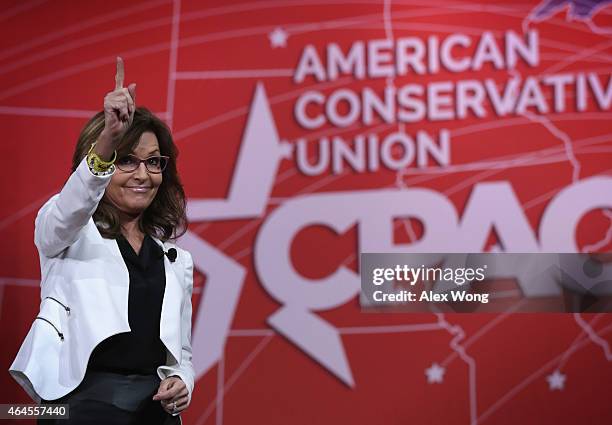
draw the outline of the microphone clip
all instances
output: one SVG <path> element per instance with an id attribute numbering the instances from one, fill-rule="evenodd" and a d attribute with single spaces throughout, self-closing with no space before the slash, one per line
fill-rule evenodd
<path id="1" fill-rule="evenodd" d="M 160 247 L 162 251 L 162 258 L 164 254 L 167 257 L 171 263 L 173 263 L 176 261 L 177 255 L 177 250 L 174 248 L 170 248 L 167 252 L 162 250 L 164 249 Z"/>

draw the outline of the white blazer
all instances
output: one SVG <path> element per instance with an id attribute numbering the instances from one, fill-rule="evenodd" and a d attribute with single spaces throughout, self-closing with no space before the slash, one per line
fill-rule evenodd
<path id="1" fill-rule="evenodd" d="M 129 273 L 115 240 L 102 237 L 91 218 L 111 178 L 92 175 L 84 160 L 69 178 L 59 194 L 53 196 L 39 211 L 35 223 L 35 243 L 39 251 L 41 267 L 41 299 L 39 319 L 35 319 L 9 371 L 34 401 L 58 399 L 76 388 L 83 380 L 91 353 L 99 343 L 115 334 L 129 331 L 128 314 Z M 191 255 L 173 244 L 164 243 L 154 238 L 164 251 L 174 247 L 178 254 L 175 263 L 164 257 L 166 283 L 160 321 L 160 338 L 167 350 L 167 363 L 156 370 L 161 380 L 173 375 L 181 378 L 188 388 L 190 401 L 194 385 L 194 371 L 192 363 L 191 332 L 193 265 Z"/>

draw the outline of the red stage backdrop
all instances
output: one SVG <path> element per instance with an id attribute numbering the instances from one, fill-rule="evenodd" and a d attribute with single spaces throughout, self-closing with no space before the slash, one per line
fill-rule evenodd
<path id="1" fill-rule="evenodd" d="M 87 119 L 101 109 L 104 95 L 114 87 L 115 56 L 125 58 L 127 83 L 137 82 L 138 102 L 160 115 L 171 127 L 180 151 L 179 167 L 189 200 L 190 231 L 179 243 L 192 252 L 195 263 L 193 350 L 197 379 L 192 405 L 183 416 L 185 424 L 543 424 L 611 424 L 612 322 L 607 314 L 520 314 L 515 312 L 528 297 L 558 295 L 559 287 L 538 292 L 517 282 L 509 293 L 515 302 L 504 314 L 372 314 L 359 311 L 359 252 L 604 252 L 612 249 L 612 112 L 612 10 L 607 1 L 342 1 L 107 1 L 34 1 L 3 1 L 0 13 L 0 121 L 3 135 L 0 222 L 1 366 L 7 370 L 38 309 L 40 271 L 32 234 L 36 211 L 66 181 L 76 137 Z M 5 371 L 0 382 L 1 403 L 29 401 Z"/>

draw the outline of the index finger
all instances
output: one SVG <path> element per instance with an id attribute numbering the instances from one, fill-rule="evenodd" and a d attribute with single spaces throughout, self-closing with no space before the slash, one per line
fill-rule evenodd
<path id="1" fill-rule="evenodd" d="M 121 57 L 117 57 L 116 60 L 116 70 L 115 81 L 116 85 L 115 86 L 115 90 L 122 88 L 123 88 L 124 78 L 124 63 Z"/>

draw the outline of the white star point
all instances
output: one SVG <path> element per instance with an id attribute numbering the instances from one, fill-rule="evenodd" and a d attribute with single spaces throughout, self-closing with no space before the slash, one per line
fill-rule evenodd
<path id="1" fill-rule="evenodd" d="M 443 377 L 445 372 L 445 368 L 434 362 L 430 367 L 425 370 L 425 375 L 427 376 L 427 380 L 429 384 L 436 383 L 443 383 Z"/>
<path id="2" fill-rule="evenodd" d="M 287 43 L 287 40 L 289 36 L 287 32 L 281 28 L 278 27 L 268 34 L 268 36 L 272 48 L 282 47 L 286 47 Z"/>
<path id="3" fill-rule="evenodd" d="M 552 374 L 547 376 L 546 380 L 548 381 L 550 391 L 559 390 L 563 390 L 566 378 L 566 375 L 562 374 L 559 370 L 555 370 Z"/>
<path id="4" fill-rule="evenodd" d="M 282 140 L 279 147 L 279 151 L 281 158 L 286 159 L 291 159 L 293 155 L 293 148 L 294 148 L 292 144 L 285 140 Z"/>

